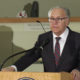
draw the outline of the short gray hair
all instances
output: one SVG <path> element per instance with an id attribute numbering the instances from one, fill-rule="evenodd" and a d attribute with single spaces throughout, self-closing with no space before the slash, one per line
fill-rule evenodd
<path id="1" fill-rule="evenodd" d="M 60 7 L 62 6 L 58 6 L 51 8 L 48 12 L 48 16 L 49 18 L 53 9 L 58 9 L 59 8 L 64 10 L 68 18 L 70 18 L 70 10 L 68 8 Z"/>

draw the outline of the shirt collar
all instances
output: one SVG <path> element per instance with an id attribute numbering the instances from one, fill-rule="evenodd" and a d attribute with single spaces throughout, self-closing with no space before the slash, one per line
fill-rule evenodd
<path id="1" fill-rule="evenodd" d="M 53 33 L 53 37 L 55 40 L 55 37 L 61 37 L 61 39 L 66 40 L 67 37 L 69 33 L 69 29 L 67 27 L 64 32 L 59 36 L 55 35 L 55 33 Z"/>

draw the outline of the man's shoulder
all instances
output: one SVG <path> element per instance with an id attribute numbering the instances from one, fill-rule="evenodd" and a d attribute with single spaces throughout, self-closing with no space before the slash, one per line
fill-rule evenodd
<path id="1" fill-rule="evenodd" d="M 72 34 L 76 35 L 74 36 L 79 36 L 80 38 L 80 33 L 75 31 L 72 31 Z"/>
<path id="2" fill-rule="evenodd" d="M 76 31 L 71 30 L 68 26 L 69 31 L 72 35 L 79 36 L 80 36 L 80 33 Z"/>
<path id="3" fill-rule="evenodd" d="M 48 32 L 40 34 L 39 37 L 39 39 L 43 40 L 47 39 L 51 39 L 52 37 L 52 31 L 48 31 Z"/>
<path id="4" fill-rule="evenodd" d="M 71 31 L 71 38 L 76 40 L 79 41 L 80 41 L 80 33 L 75 31 Z"/>
<path id="5" fill-rule="evenodd" d="M 52 34 L 52 31 L 48 31 L 48 32 L 40 34 L 39 36 L 47 36 Z"/>

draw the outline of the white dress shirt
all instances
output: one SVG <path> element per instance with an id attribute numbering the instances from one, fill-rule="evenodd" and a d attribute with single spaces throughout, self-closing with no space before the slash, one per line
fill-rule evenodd
<path id="1" fill-rule="evenodd" d="M 53 33 L 53 48 L 55 52 L 55 50 L 56 38 L 57 37 L 61 37 L 60 41 L 59 39 L 60 49 L 60 57 L 61 55 L 66 42 L 69 32 L 68 28 L 66 28 L 64 32 L 59 36 L 58 36 Z"/>

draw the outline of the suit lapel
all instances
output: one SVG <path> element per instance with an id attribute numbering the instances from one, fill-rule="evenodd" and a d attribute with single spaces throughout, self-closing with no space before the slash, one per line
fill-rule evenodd
<path id="1" fill-rule="evenodd" d="M 71 30 L 69 28 L 69 34 L 66 41 L 62 54 L 60 58 L 58 67 L 61 67 L 59 66 L 63 64 L 61 63 L 64 63 L 66 59 L 68 59 L 70 57 L 68 56 L 74 53 L 75 46 L 75 42 L 73 37 L 75 36 L 73 35 Z"/>
<path id="2" fill-rule="evenodd" d="M 48 36 L 48 38 L 50 41 L 48 45 L 47 44 L 44 51 L 46 52 L 44 52 L 46 56 L 47 56 L 49 60 L 46 61 L 50 61 L 48 62 L 52 64 L 48 64 L 51 66 L 52 70 L 54 69 L 55 70 L 56 69 L 55 58 L 53 48 L 53 38 L 52 31 Z"/>

